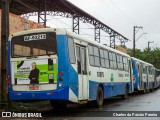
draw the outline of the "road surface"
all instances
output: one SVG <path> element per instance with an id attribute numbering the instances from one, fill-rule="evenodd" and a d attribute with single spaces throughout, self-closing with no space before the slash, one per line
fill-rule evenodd
<path id="1" fill-rule="evenodd" d="M 86 105 L 69 105 L 67 109 L 58 111 L 52 108 L 44 108 L 39 110 L 39 112 L 42 112 L 43 118 L 46 119 L 53 120 L 51 119 L 61 120 L 59 119 L 68 120 L 112 120 L 160 120 L 160 117 L 156 117 L 155 118 L 157 112 L 159 116 L 160 114 L 160 89 L 146 94 L 142 94 L 136 93 L 129 95 L 128 99 L 127 100 L 123 100 L 119 97 L 115 97 L 105 100 L 104 105 L 102 108 L 90 108 Z M 128 113 L 132 114 L 132 116 L 138 115 L 139 116 L 146 114 L 150 114 L 154 116 L 154 117 L 121 117 L 118 115 L 123 115 L 127 114 Z M 107 117 L 109 116 L 113 116 L 113 114 L 119 116 L 117 117 Z M 128 111 L 129 112 L 124 112 L 124 111 Z M 122 110 L 122 114 L 120 114 L 121 112 Z M 148 112 L 151 111 L 153 112 Z"/>

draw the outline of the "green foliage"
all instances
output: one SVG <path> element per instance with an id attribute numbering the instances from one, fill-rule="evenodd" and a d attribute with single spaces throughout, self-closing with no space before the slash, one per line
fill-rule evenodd
<path id="1" fill-rule="evenodd" d="M 139 49 L 136 49 L 136 53 L 135 57 L 142 60 L 152 64 L 157 68 L 160 69 L 160 48 L 156 48 L 158 47 L 154 48 L 153 50 L 149 49 L 148 51 L 148 48 L 145 48 L 143 51 Z M 133 56 L 133 50 L 132 49 L 128 49 L 128 54 L 131 56 Z"/>

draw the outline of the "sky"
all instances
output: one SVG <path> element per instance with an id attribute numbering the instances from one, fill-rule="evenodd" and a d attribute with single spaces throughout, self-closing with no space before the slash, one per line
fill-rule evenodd
<path id="1" fill-rule="evenodd" d="M 152 49 L 156 47 L 160 47 L 160 0 L 67 0 L 69 1 L 86 12 L 95 17 L 102 22 L 109 26 L 129 39 L 130 41 L 126 43 L 126 47 L 133 48 L 133 26 L 141 26 L 144 28 L 139 30 L 136 34 L 136 48 L 139 49 L 143 49 L 147 47 L 148 47 L 148 41 L 154 41 L 154 43 L 150 43 L 150 46 Z M 71 31 L 72 25 L 72 20 L 70 19 L 58 17 L 48 17 L 48 21 L 47 25 L 53 27 L 60 27 L 65 28 Z M 92 25 L 80 22 L 80 26 L 81 30 L 80 29 L 80 34 L 85 37 L 87 37 L 94 40 L 94 30 L 90 28 L 94 28 Z M 108 34 L 102 31 L 101 32 L 101 42 L 105 44 L 109 45 L 109 39 Z M 116 43 L 116 44 L 120 44 L 119 40 L 117 38 Z M 141 36 L 140 38 L 138 37 Z"/>

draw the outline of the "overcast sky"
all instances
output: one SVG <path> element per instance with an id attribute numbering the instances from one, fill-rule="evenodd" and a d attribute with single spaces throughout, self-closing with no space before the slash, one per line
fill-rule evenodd
<path id="1" fill-rule="evenodd" d="M 88 13 L 95 17 L 101 21 L 126 37 L 132 41 L 126 43 L 126 47 L 132 48 L 133 44 L 133 26 L 143 26 L 143 30 L 139 30 L 139 31 L 136 35 L 136 39 L 144 32 L 145 34 L 136 43 L 136 48 L 141 49 L 143 49 L 147 47 L 148 40 L 149 41 L 154 41 L 154 43 L 150 44 L 150 45 L 152 49 L 155 47 L 160 47 L 160 0 L 68 0 Z M 55 24 L 57 28 L 58 27 L 60 26 L 54 21 L 61 21 L 61 24 L 64 24 L 66 28 L 70 29 L 69 24 L 69 22 L 71 26 L 71 20 L 65 20 L 60 18 L 58 19 L 59 18 L 52 20 L 53 19 L 47 21 L 51 22 L 48 24 L 52 27 L 51 23 Z M 89 34 L 88 37 L 93 37 L 94 33 L 94 31 L 89 29 L 81 29 L 80 34 Z M 107 36 L 107 34 L 103 32 L 102 31 L 103 37 L 100 38 L 104 39 L 101 41 L 109 45 L 109 40 L 105 35 Z M 93 28 L 93 26 L 89 24 L 82 25 L 85 23 L 81 23 L 80 26 L 82 28 L 84 27 Z M 116 44 L 120 44 L 118 40 L 116 40 Z"/>

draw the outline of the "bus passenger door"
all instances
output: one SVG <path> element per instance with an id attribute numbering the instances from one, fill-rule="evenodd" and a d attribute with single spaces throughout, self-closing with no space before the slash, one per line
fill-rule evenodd
<path id="1" fill-rule="evenodd" d="M 86 54 L 86 47 L 78 46 L 76 46 L 77 61 L 77 65 L 78 79 L 78 85 L 79 83 L 78 88 L 79 86 L 78 91 L 78 99 L 80 100 L 84 100 L 88 98 L 88 86 L 87 73 L 87 69 Z"/>

